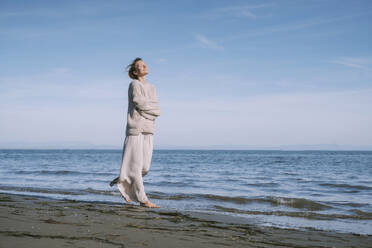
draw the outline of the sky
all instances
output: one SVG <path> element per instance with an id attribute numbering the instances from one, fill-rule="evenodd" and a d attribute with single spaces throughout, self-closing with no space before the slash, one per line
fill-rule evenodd
<path id="1" fill-rule="evenodd" d="M 0 0 L 0 148 L 121 148 L 125 137 L 129 78 L 124 68 L 136 57 L 142 57 L 149 67 L 147 81 L 155 85 L 162 113 L 155 121 L 154 149 L 176 148 L 269 149 L 372 149 L 372 1 L 313 0 L 207 1 L 140 1 L 10 1 Z"/>

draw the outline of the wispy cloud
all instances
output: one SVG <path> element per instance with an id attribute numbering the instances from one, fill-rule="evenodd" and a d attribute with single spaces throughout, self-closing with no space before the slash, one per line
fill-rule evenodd
<path id="1" fill-rule="evenodd" d="M 201 34 L 195 34 L 195 37 L 200 44 L 204 47 L 213 49 L 222 50 L 224 49 L 224 47 L 218 44 L 214 41 Z"/>
<path id="2" fill-rule="evenodd" d="M 233 40 L 241 38 L 252 37 L 267 35 L 273 34 L 276 33 L 287 32 L 299 30 L 315 26 L 334 22 L 341 21 L 357 17 L 368 14 L 369 13 L 361 13 L 357 14 L 344 16 L 340 16 L 324 18 L 317 18 L 313 19 L 305 20 L 295 23 L 277 25 L 269 27 L 264 28 L 257 31 L 254 31 L 249 33 L 233 35 L 228 37 L 226 37 L 220 42 L 224 42 L 229 40 Z"/>
<path id="3" fill-rule="evenodd" d="M 80 17 L 86 17 L 101 16 L 106 13 L 116 14 L 125 11 L 131 11 L 138 7 L 135 3 L 131 3 L 130 7 L 123 3 L 119 4 L 107 2 L 99 2 L 95 3 L 93 2 L 89 5 L 84 4 L 82 5 L 77 2 L 72 1 L 71 3 L 66 3 L 60 8 L 51 8 L 41 7 L 36 4 L 31 7 L 27 8 L 22 8 L 22 10 L 0 10 L 0 18 L 27 18 L 31 17 L 36 18 L 53 18 Z"/>
<path id="4" fill-rule="evenodd" d="M 363 69 L 367 69 L 370 67 L 368 66 L 372 64 L 372 60 L 371 58 L 367 58 L 349 57 L 341 57 L 336 59 L 328 61 L 329 63 L 338 64 L 349 67 L 354 68 Z"/>
<path id="5" fill-rule="evenodd" d="M 218 8 L 211 9 L 201 15 L 202 18 L 214 19 L 222 17 L 226 17 L 243 18 L 256 18 L 257 14 L 252 11 L 255 9 L 264 8 L 272 6 L 274 4 L 260 4 L 258 5 L 251 5 L 233 6 L 229 6 Z"/>
<path id="6" fill-rule="evenodd" d="M 168 62 L 168 59 L 164 58 L 158 58 L 153 61 L 157 64 L 164 64 Z"/>

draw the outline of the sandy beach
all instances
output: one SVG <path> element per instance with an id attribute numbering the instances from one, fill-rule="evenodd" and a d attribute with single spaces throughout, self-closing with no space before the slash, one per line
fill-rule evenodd
<path id="1" fill-rule="evenodd" d="M 130 204 L 118 204 L 83 202 L 68 200 L 56 200 L 45 198 L 0 193 L 0 247 L 138 247 L 254 247 L 360 247 L 369 247 L 372 242 L 372 235 L 365 235 L 347 234 L 323 231 L 305 231 L 256 226 L 247 224 L 241 224 L 228 217 L 206 214 L 195 215 L 173 211 L 168 211 L 161 209 L 150 209 Z"/>

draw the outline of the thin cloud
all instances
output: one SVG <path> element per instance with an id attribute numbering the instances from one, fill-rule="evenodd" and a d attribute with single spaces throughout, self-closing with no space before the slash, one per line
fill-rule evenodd
<path id="1" fill-rule="evenodd" d="M 224 47 L 218 44 L 214 41 L 210 39 L 209 39 L 205 36 L 200 34 L 196 34 L 195 37 L 202 46 L 205 47 L 213 49 L 222 50 L 224 49 Z"/>
<path id="2" fill-rule="evenodd" d="M 155 59 L 155 63 L 158 64 L 164 64 L 168 62 L 168 59 L 164 58 L 157 58 L 159 59 Z"/>
<path id="3" fill-rule="evenodd" d="M 249 33 L 247 34 L 243 34 L 233 35 L 222 40 L 221 42 L 224 42 L 229 40 L 233 40 L 241 38 L 252 37 L 267 35 L 273 34 L 276 33 L 286 32 L 305 29 L 306 28 L 318 25 L 329 23 L 340 21 L 357 17 L 367 14 L 369 13 L 360 13 L 358 14 L 346 16 L 339 16 L 331 18 L 319 18 L 307 20 L 297 23 L 282 25 L 278 25 L 262 29 L 258 31 Z"/>
<path id="4" fill-rule="evenodd" d="M 255 9 L 264 8 L 272 6 L 274 4 L 261 4 L 257 5 L 253 5 L 233 6 L 228 6 L 220 8 L 217 8 L 209 10 L 201 15 L 202 18 L 214 19 L 222 17 L 226 17 L 245 18 L 255 18 L 258 16 L 251 10 Z"/>
<path id="5" fill-rule="evenodd" d="M 101 2 L 98 4 L 92 3 L 89 5 L 82 5 L 73 1 L 71 3 L 67 3 L 60 8 L 43 8 L 35 6 L 23 10 L 17 11 L 0 11 L 0 18 L 30 18 L 28 17 L 37 18 L 61 18 L 81 16 L 88 17 L 99 17 L 106 13 L 110 13 L 113 14 L 112 9 L 116 15 L 122 14 L 123 11 L 131 11 L 138 7 L 133 2 L 130 7 L 126 6 L 124 3 L 118 4 L 107 2 Z"/>
<path id="6" fill-rule="evenodd" d="M 340 58 L 328 61 L 329 63 L 338 64 L 348 67 L 360 69 L 368 69 L 368 67 L 371 63 L 372 65 L 372 59 L 368 58 L 364 58 L 348 57 L 342 57 Z"/>

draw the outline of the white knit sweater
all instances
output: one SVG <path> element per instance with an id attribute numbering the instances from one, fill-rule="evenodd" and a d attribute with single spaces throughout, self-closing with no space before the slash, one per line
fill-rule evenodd
<path id="1" fill-rule="evenodd" d="M 161 112 L 159 104 L 157 99 L 155 86 L 153 84 L 140 82 L 140 81 L 135 79 L 131 81 L 128 90 L 128 111 L 127 116 L 126 135 L 138 135 L 141 133 L 150 133 L 154 134 L 155 128 L 155 119 L 159 116 Z"/>

